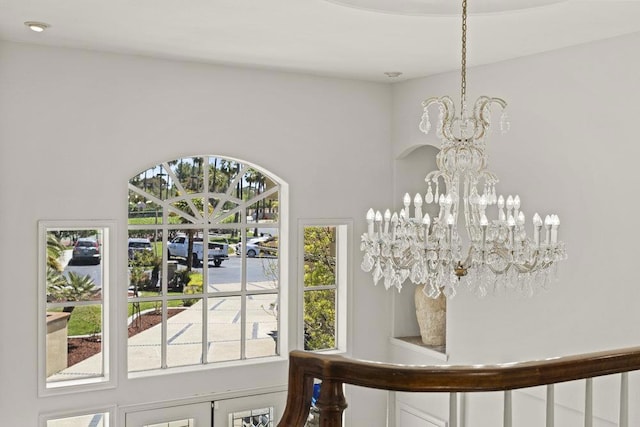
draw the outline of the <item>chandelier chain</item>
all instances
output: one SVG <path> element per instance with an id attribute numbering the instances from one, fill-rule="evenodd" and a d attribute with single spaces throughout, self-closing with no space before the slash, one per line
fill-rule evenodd
<path id="1" fill-rule="evenodd" d="M 462 44 L 461 67 L 461 116 L 466 113 L 466 57 L 467 49 L 466 45 L 467 27 L 467 0 L 463 0 L 462 5 Z"/>

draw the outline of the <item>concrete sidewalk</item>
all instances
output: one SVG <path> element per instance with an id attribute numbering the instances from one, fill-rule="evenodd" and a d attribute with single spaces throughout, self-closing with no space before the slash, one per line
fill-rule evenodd
<path id="1" fill-rule="evenodd" d="M 210 297 L 207 302 L 207 321 L 206 357 L 207 363 L 240 359 L 241 339 L 241 299 L 238 295 L 231 297 Z M 203 320 L 202 301 L 199 302 L 168 319 L 166 336 L 167 346 L 167 367 L 173 367 L 203 364 Z M 246 306 L 246 358 L 253 358 L 275 355 L 275 343 L 269 333 L 277 328 L 277 319 L 267 310 L 277 296 L 276 294 L 247 296 Z M 161 368 L 161 353 L 162 325 L 160 324 L 134 335 L 127 340 L 128 371 L 135 372 Z M 48 382 L 62 381 L 102 376 L 102 356 L 97 354 L 63 370 L 48 378 Z M 255 288 L 262 288 L 263 284 L 255 283 Z"/>

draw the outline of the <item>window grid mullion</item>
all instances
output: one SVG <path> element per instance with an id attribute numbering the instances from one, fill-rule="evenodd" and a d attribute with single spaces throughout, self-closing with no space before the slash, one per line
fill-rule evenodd
<path id="1" fill-rule="evenodd" d="M 208 307 L 209 285 L 209 266 L 208 268 L 209 257 L 208 253 L 209 249 L 209 236 L 210 228 L 206 226 L 203 230 L 203 261 L 202 308 L 202 313 L 201 320 L 202 324 L 201 333 L 201 364 L 208 364 L 208 350 L 209 346 L 208 337 Z M 203 203 L 203 215 L 205 223 L 209 223 L 209 217 L 208 208 L 210 193 L 209 183 L 209 156 L 203 157 L 204 168 L 203 191 L 204 196 Z"/>
<path id="2" fill-rule="evenodd" d="M 167 304 L 166 297 L 162 297 L 161 301 L 162 305 L 162 309 L 161 311 L 162 315 L 161 328 L 161 366 L 164 370 L 168 367 L 167 360 L 167 350 L 168 352 L 167 339 L 168 334 L 167 331 L 168 320 L 167 309 Z"/>
<path id="3" fill-rule="evenodd" d="M 241 272 L 240 311 L 241 315 L 240 322 L 241 327 L 240 334 L 240 360 L 246 360 L 246 307 L 247 285 L 247 257 L 246 252 L 247 238 L 246 227 L 243 227 L 241 231 L 241 238 L 245 245 L 242 250 L 241 257 Z M 246 223 L 246 207 L 243 203 L 241 211 L 241 220 Z"/>
<path id="4" fill-rule="evenodd" d="M 103 306 L 105 301 L 101 298 L 96 300 L 72 301 L 61 302 L 55 303 L 46 303 L 47 310 L 53 308 L 76 307 L 84 306 L 99 305 Z"/>
<path id="5" fill-rule="evenodd" d="M 203 294 L 202 305 L 202 351 L 201 364 L 208 364 L 208 350 L 209 346 L 208 337 L 208 293 Z"/>
<path id="6" fill-rule="evenodd" d="M 337 289 L 337 285 L 333 284 L 335 285 L 312 286 L 307 286 L 304 288 L 304 292 L 311 291 L 331 290 Z"/>

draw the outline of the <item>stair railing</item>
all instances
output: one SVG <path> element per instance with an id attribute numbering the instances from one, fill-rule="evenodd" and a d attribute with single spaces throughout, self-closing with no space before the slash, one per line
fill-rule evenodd
<path id="1" fill-rule="evenodd" d="M 593 426 L 592 387 L 592 378 L 606 375 L 621 374 L 619 427 L 628 427 L 628 372 L 640 370 L 640 347 L 592 353 L 537 361 L 497 365 L 451 366 L 447 365 L 421 366 L 380 363 L 353 359 L 341 356 L 299 351 L 290 352 L 287 406 L 278 427 L 303 427 L 307 421 L 312 399 L 314 379 L 321 380 L 322 384 L 316 405 L 320 412 L 320 427 L 342 427 L 342 415 L 347 406 L 343 391 L 344 384 L 391 391 L 412 392 L 444 392 L 452 394 L 449 402 L 457 402 L 456 393 L 504 391 L 504 427 L 512 427 L 511 390 L 547 385 L 546 427 L 554 427 L 554 384 L 585 379 L 585 427 Z M 458 427 L 454 418 L 448 424 L 452 427 Z"/>

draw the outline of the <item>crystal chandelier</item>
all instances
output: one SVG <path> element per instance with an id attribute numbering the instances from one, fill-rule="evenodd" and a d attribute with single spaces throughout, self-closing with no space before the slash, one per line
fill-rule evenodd
<path id="1" fill-rule="evenodd" d="M 428 173 L 425 179 L 428 187 L 424 198 L 419 193 L 412 199 L 408 193 L 403 198 L 404 208 L 392 214 L 388 209 L 383 213 L 370 209 L 366 216 L 368 231 L 362 235 L 361 247 L 364 257 L 361 267 L 365 272 L 372 272 L 374 284 L 383 281 L 385 288 L 396 287 L 399 291 L 406 279 L 424 286 L 424 293 L 435 299 L 442 293 L 449 298 L 454 297 L 459 282 L 463 281 L 479 296 L 513 290 L 530 295 L 537 289 L 546 287 L 552 269 L 555 274 L 558 261 L 566 259 L 564 244 L 558 240 L 559 219 L 557 215 L 547 215 L 544 220 L 536 213 L 533 217 L 531 238 L 527 236 L 520 196 L 497 196 L 496 190 L 497 176 L 487 169 L 487 156 L 485 150 L 485 138 L 491 127 L 491 106 L 496 104 L 503 110 L 499 128 L 505 133 L 510 126 L 504 111 L 507 104 L 503 99 L 480 96 L 470 111 L 466 101 L 466 64 L 467 0 L 462 1 L 462 52 L 460 112 L 457 116 L 454 103 L 449 96 L 428 98 L 422 103 L 423 113 L 419 128 L 426 135 L 430 130 L 429 108 L 436 104 L 439 108 L 439 117 L 436 134 L 443 144 L 436 158 L 437 170 Z M 433 218 L 422 212 L 423 204 L 436 204 L 440 211 Z M 491 214 L 497 214 L 497 219 L 488 219 Z M 413 200 L 413 213 L 410 208 Z"/>

